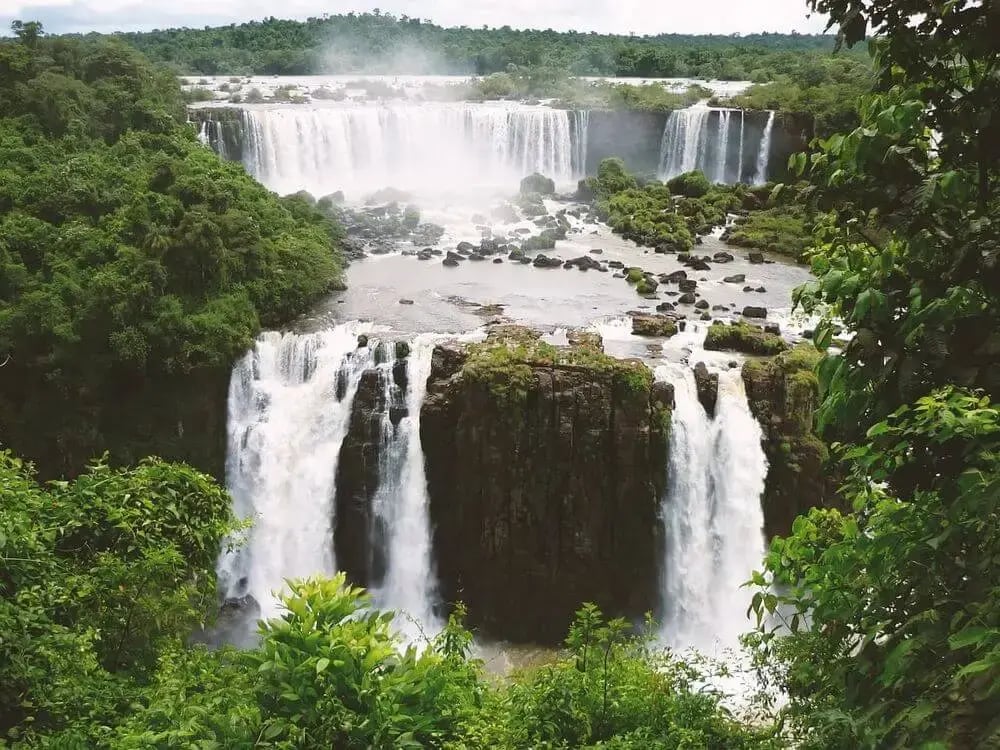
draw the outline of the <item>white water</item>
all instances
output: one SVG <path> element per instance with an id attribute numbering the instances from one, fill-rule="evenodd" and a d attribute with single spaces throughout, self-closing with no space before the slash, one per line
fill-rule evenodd
<path id="1" fill-rule="evenodd" d="M 539 172 L 565 186 L 584 175 L 588 119 L 584 113 L 507 103 L 426 103 L 397 102 L 386 104 L 358 103 L 324 106 L 251 107 L 241 111 L 245 144 L 243 161 L 249 172 L 279 194 L 305 190 L 319 196 L 343 189 L 352 198 L 387 186 L 429 194 L 463 194 L 473 187 L 502 187 L 507 190 L 528 174 Z"/>
<path id="2" fill-rule="evenodd" d="M 659 174 L 660 179 L 667 180 L 685 172 L 700 170 L 710 179 L 721 184 L 742 181 L 744 155 L 747 148 L 755 149 L 758 154 L 754 179 L 763 181 L 762 174 L 766 179 L 775 114 L 771 111 L 760 142 L 748 144 L 744 110 L 710 108 L 702 103 L 688 108 L 674 111 L 668 117 L 661 140 Z M 737 149 L 732 144 L 733 112 L 739 112 L 740 118 Z"/>
<path id="3" fill-rule="evenodd" d="M 776 113 L 772 111 L 769 115 L 763 134 L 757 157 L 756 168 L 755 184 L 762 184 L 766 183 L 768 174 L 768 166 L 771 148 L 771 142 Z"/>
<path id="4" fill-rule="evenodd" d="M 430 373 L 434 342 L 432 337 L 418 336 L 411 344 L 411 351 L 407 359 L 408 385 L 405 402 L 407 414 L 394 429 L 390 424 L 382 427 L 391 431 L 392 437 L 380 458 L 380 486 L 374 502 L 374 509 L 388 531 L 386 554 L 388 561 L 384 583 L 373 593 L 379 608 L 395 610 L 400 613 L 396 625 L 408 642 L 416 642 L 422 634 L 433 635 L 441 628 L 433 609 L 436 594 L 433 570 L 427 485 L 423 450 L 420 438 L 420 414 Z"/>
<path id="5" fill-rule="evenodd" d="M 739 636 L 750 628 L 745 614 L 750 597 L 742 587 L 764 556 L 763 513 L 760 501 L 768 466 L 761 445 L 762 431 L 749 410 L 739 369 L 721 372 L 715 419 L 710 419 L 699 402 L 691 368 L 668 365 L 658 369 L 657 375 L 674 383 L 676 404 L 671 428 L 668 489 L 663 501 L 662 516 L 665 527 L 665 558 L 663 564 L 664 617 L 663 636 L 666 642 L 677 648 L 693 647 L 709 652 L 736 647 Z"/>
<path id="6" fill-rule="evenodd" d="M 336 469 L 341 445 L 347 431 L 352 403 L 363 370 L 371 363 L 371 349 L 356 350 L 359 326 L 346 325 L 311 335 L 263 333 L 252 350 L 236 364 L 231 379 L 228 408 L 227 484 L 238 517 L 253 520 L 246 545 L 233 552 L 224 552 L 219 561 L 220 590 L 225 598 L 240 598 L 249 594 L 258 602 L 264 618 L 277 614 L 279 607 L 275 594 L 283 589 L 285 579 L 335 572 L 332 532 Z"/>

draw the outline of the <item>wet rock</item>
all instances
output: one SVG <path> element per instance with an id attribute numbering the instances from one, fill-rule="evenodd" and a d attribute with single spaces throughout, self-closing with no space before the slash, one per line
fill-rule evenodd
<path id="1" fill-rule="evenodd" d="M 357 348 L 364 348 L 368 347 L 369 341 L 369 337 L 363 334 L 359 334 L 357 338 Z"/>
<path id="2" fill-rule="evenodd" d="M 543 254 L 539 254 L 535 258 L 532 265 L 537 268 L 557 268 L 562 266 L 562 261 L 557 258 L 549 258 Z"/>
<path id="3" fill-rule="evenodd" d="M 399 304 L 408 306 L 414 304 L 414 300 L 404 298 L 399 300 Z"/>
<path id="4" fill-rule="evenodd" d="M 677 256 L 677 261 L 681 263 L 686 263 L 690 261 L 692 257 L 690 253 L 679 253 Z"/>
<path id="5" fill-rule="evenodd" d="M 683 270 L 679 270 L 665 275 L 665 276 L 668 283 L 673 283 L 678 284 L 682 282 L 687 279 L 687 272 Z"/>
<path id="6" fill-rule="evenodd" d="M 508 255 L 508 258 L 513 261 L 520 261 L 521 259 L 525 258 L 525 254 L 523 250 L 519 248 L 512 248 Z"/>
<path id="7" fill-rule="evenodd" d="M 748 261 L 752 264 L 763 264 L 765 261 L 763 254 L 759 252 L 750 252 L 747 257 Z"/>
<path id="8" fill-rule="evenodd" d="M 543 195 L 553 195 L 555 192 L 555 184 L 553 180 L 539 173 L 534 173 L 521 180 L 520 187 L 520 193 L 523 195 L 530 195 L 534 194 Z"/>
<path id="9" fill-rule="evenodd" d="M 768 290 L 764 287 L 763 286 L 756 288 L 754 291 L 758 293 L 766 293 L 767 291 Z"/>
<path id="10" fill-rule="evenodd" d="M 728 312 L 728 307 L 724 305 L 713 305 L 711 309 L 714 311 L 719 312 Z"/>
<path id="11" fill-rule="evenodd" d="M 447 257 L 442 261 L 442 265 L 446 267 L 456 267 L 460 265 L 459 261 L 456 259 Z"/>
<path id="12" fill-rule="evenodd" d="M 696 259 L 688 262 L 686 265 L 693 270 L 698 271 L 710 271 L 711 267 L 707 261 L 700 259 Z"/>
<path id="13" fill-rule="evenodd" d="M 745 293 L 750 293 L 754 291 L 753 287 L 747 286 L 746 285 L 743 289 L 744 294 Z"/>
<path id="14" fill-rule="evenodd" d="M 429 252 L 422 251 L 418 253 L 416 257 L 420 260 L 424 261 L 432 259 L 433 255 Z"/>
<path id="15" fill-rule="evenodd" d="M 675 310 L 675 306 L 671 303 L 665 302 L 657 305 L 656 310 L 661 313 L 671 312 Z"/>
<path id="16" fill-rule="evenodd" d="M 719 378 L 718 374 L 709 372 L 707 367 L 704 362 L 698 362 L 694 369 L 694 375 L 699 402 L 700 402 L 709 416 L 714 417 L 717 403 L 719 382 Z"/>
<path id="17" fill-rule="evenodd" d="M 781 337 L 767 332 L 756 326 L 740 320 L 729 325 L 721 323 L 714 323 L 707 332 L 704 346 L 707 351 L 735 351 L 747 354 L 758 355 L 774 355 L 782 352 L 787 349 L 787 345 Z"/>
<path id="18" fill-rule="evenodd" d="M 502 258 L 494 258 L 492 262 L 494 263 L 492 264 L 501 264 L 504 262 Z"/>
<path id="19" fill-rule="evenodd" d="M 499 246 L 497 240 L 487 239 L 483 239 L 480 244 L 479 253 L 482 255 L 492 255 L 499 252 Z"/>
<path id="20" fill-rule="evenodd" d="M 684 279 L 679 282 L 679 290 L 683 293 L 692 292 L 696 291 L 698 284 L 697 280 L 689 279 Z"/>
<path id="21" fill-rule="evenodd" d="M 709 301 L 702 299 L 695 303 L 695 309 L 707 310 L 709 307 Z"/>
<path id="22" fill-rule="evenodd" d="M 464 241 L 459 243 L 456 247 L 457 252 L 463 255 L 469 255 L 474 250 L 474 246 L 470 242 Z"/>
<path id="23" fill-rule="evenodd" d="M 632 316 L 632 334 L 639 336 L 670 337 L 677 333 L 676 321 L 673 317 L 665 315 L 654 315 L 638 314 Z"/>
<path id="24" fill-rule="evenodd" d="M 746 278 L 745 274 L 735 274 L 737 275 L 727 276 L 722 280 L 726 283 L 738 284 L 745 283 Z"/>
<path id="25" fill-rule="evenodd" d="M 678 298 L 678 303 L 683 304 L 693 304 L 696 302 L 696 298 L 694 294 L 689 292 L 682 295 Z"/>
<path id="26" fill-rule="evenodd" d="M 757 306 L 745 306 L 742 312 L 743 317 L 752 318 L 757 318 L 762 319 L 767 317 L 767 312 L 766 308 Z"/>
<path id="27" fill-rule="evenodd" d="M 779 323 L 766 323 L 763 329 L 766 333 L 774 335 L 780 335 L 781 331 Z"/>
<path id="28" fill-rule="evenodd" d="M 700 316 L 700 320 L 707 322 L 709 322 L 712 320 L 712 316 L 708 313 L 704 313 Z"/>
<path id="29" fill-rule="evenodd" d="M 487 259 L 482 255 L 477 252 L 471 254 L 468 259 L 471 261 L 484 261 Z"/>
<path id="30" fill-rule="evenodd" d="M 620 269 L 624 268 L 624 264 L 620 261 L 614 260 L 610 260 L 612 261 L 608 261 L 608 267 L 615 269 Z"/>
<path id="31" fill-rule="evenodd" d="M 732 262 L 736 259 L 732 254 L 725 252 L 716 252 L 713 257 L 714 262 L 719 263 L 727 263 Z"/>

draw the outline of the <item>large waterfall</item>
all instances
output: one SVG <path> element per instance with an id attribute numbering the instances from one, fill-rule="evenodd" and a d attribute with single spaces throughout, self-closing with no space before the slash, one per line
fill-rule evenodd
<path id="1" fill-rule="evenodd" d="M 584 175 L 586 157 L 588 113 L 505 103 L 398 103 L 386 104 L 364 103 L 318 106 L 271 106 L 241 110 L 242 159 L 249 172 L 270 188 L 282 194 L 305 189 L 319 196 L 339 190 L 358 195 L 387 186 L 422 192 L 435 191 L 461 194 L 471 186 L 493 185 L 507 189 L 528 174 L 539 171 L 565 186 Z"/>
<path id="2" fill-rule="evenodd" d="M 750 182 L 763 183 L 767 180 L 771 150 L 771 138 L 776 114 L 770 111 L 765 129 L 748 127 L 747 112 L 740 109 L 719 109 L 700 104 L 688 108 L 674 111 L 669 115 L 662 136 L 660 152 L 659 177 L 666 180 L 689 171 L 700 170 L 712 181 L 720 183 Z"/>
<path id="3" fill-rule="evenodd" d="M 234 368 L 230 385 L 227 481 L 238 517 L 252 521 L 244 546 L 224 553 L 219 560 L 220 588 L 226 599 L 254 598 L 265 618 L 278 612 L 278 597 L 286 579 L 332 573 L 337 569 L 334 545 L 338 459 L 349 428 L 355 399 L 364 371 L 377 371 L 387 407 L 381 417 L 382 444 L 379 450 L 379 484 L 371 505 L 382 539 L 371 540 L 387 563 L 382 580 L 370 583 L 378 606 L 404 612 L 411 620 L 400 620 L 402 632 L 416 636 L 417 627 L 434 630 L 433 598 L 434 594 L 423 452 L 419 436 L 419 416 L 430 368 L 432 341 L 418 336 L 406 361 L 406 387 L 401 389 L 393 378 L 391 362 L 379 361 L 388 346 L 358 346 L 359 325 L 348 323 L 314 335 L 263 333 L 254 347 Z"/>
<path id="4" fill-rule="evenodd" d="M 761 445 L 762 430 L 750 412 L 739 369 L 721 373 L 715 419 L 709 417 L 699 401 L 692 370 L 668 366 L 657 373 L 674 384 L 676 396 L 670 439 L 669 480 L 662 511 L 666 534 L 665 555 L 662 572 L 664 597 L 664 637 L 672 646 L 711 650 L 738 645 L 738 636 L 749 628 L 746 617 L 748 598 L 741 594 L 741 587 L 760 564 L 764 553 L 763 514 L 760 501 L 768 467 Z"/>

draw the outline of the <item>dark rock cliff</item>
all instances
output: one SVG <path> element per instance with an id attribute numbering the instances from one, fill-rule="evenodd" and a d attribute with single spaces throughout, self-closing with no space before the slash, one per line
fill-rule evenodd
<path id="1" fill-rule="evenodd" d="M 672 394 L 655 386 L 645 365 L 607 358 L 593 342 L 558 349 L 542 343 L 520 328 L 496 331 L 487 343 L 469 346 L 443 345 L 436 348 L 422 415 L 421 437 L 425 453 L 437 570 L 444 600 L 468 604 L 470 625 L 493 637 L 558 643 L 582 602 L 595 602 L 609 614 L 637 619 L 657 606 L 657 571 L 661 539 L 657 514 L 666 474 L 666 443 Z"/>
<path id="2" fill-rule="evenodd" d="M 762 503 L 765 517 L 765 531 L 768 538 L 788 534 L 796 517 L 814 507 L 834 504 L 836 484 L 824 465 L 828 457 L 827 448 L 814 431 L 814 415 L 819 399 L 818 382 L 812 369 L 819 355 L 811 345 L 802 345 L 775 357 L 746 361 L 742 372 L 751 411 L 762 426 L 765 439 L 764 447 L 769 466 Z"/>

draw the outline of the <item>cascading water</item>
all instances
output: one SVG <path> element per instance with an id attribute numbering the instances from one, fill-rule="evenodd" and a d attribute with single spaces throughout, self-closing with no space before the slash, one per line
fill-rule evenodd
<path id="1" fill-rule="evenodd" d="M 455 104 L 402 102 L 391 104 L 357 104 L 338 106 L 249 108 L 241 111 L 245 167 L 261 182 L 281 194 L 305 189 L 319 196 L 339 189 L 356 194 L 388 186 L 424 192 L 440 191 L 461 193 L 471 186 L 493 185 L 507 188 L 529 173 L 540 172 L 564 185 L 584 175 L 588 119 L 585 114 L 537 106 L 463 103 Z"/>
<path id="2" fill-rule="evenodd" d="M 347 325 L 310 335 L 263 333 L 252 350 L 236 364 L 231 379 L 228 408 L 227 482 L 237 516 L 254 522 L 244 546 L 223 553 L 219 562 L 220 589 L 227 600 L 253 596 L 265 618 L 279 611 L 275 593 L 283 589 L 285 579 L 335 572 L 332 530 L 336 470 L 341 444 L 347 432 L 352 403 L 362 372 L 371 365 L 370 349 L 357 349 L 358 327 Z"/>
<path id="3" fill-rule="evenodd" d="M 380 457 L 380 486 L 374 502 L 374 509 L 381 526 L 386 529 L 386 574 L 381 586 L 374 593 L 376 601 L 381 607 L 404 613 L 397 625 L 408 640 L 415 641 L 421 630 L 427 634 L 439 628 L 433 608 L 435 595 L 428 507 L 429 503 L 422 445 L 420 441 L 420 414 L 430 373 L 433 342 L 431 337 L 421 336 L 413 340 L 407 362 L 407 387 L 404 405 L 406 414 L 394 428 L 390 423 L 383 424 L 383 432 L 390 437 Z"/>
<path id="4" fill-rule="evenodd" d="M 668 489 L 663 501 L 662 514 L 665 530 L 665 557 L 662 571 L 664 598 L 664 639 L 673 647 L 694 647 L 708 651 L 737 646 L 739 635 L 749 629 L 745 614 L 747 602 L 740 589 L 764 556 L 763 515 L 760 501 L 768 465 L 761 446 L 762 431 L 749 409 L 739 369 L 721 373 L 715 418 L 711 420 L 699 402 L 693 374 L 688 367 L 663 366 L 656 374 L 675 384 L 675 404 L 671 427 Z"/>
<path id="5" fill-rule="evenodd" d="M 707 130 L 708 121 L 712 110 L 702 104 L 689 108 L 675 111 L 670 114 L 665 126 L 661 144 L 660 173 L 664 180 L 696 169 L 704 170 L 707 159 L 707 144 L 709 140 Z"/>
<path id="6" fill-rule="evenodd" d="M 771 149 L 771 144 L 773 129 L 776 117 L 775 112 L 771 111 L 769 115 L 767 122 L 764 129 L 758 153 L 756 165 L 755 184 L 763 184 L 767 181 L 768 175 L 768 168 Z"/>
<path id="7" fill-rule="evenodd" d="M 379 362 L 386 347 L 374 341 L 358 349 L 359 324 L 344 324 L 314 335 L 262 333 L 253 349 L 234 368 L 230 386 L 227 482 L 238 517 L 253 521 L 246 544 L 219 557 L 220 589 L 227 600 L 255 599 L 264 618 L 278 614 L 277 594 L 286 579 L 332 573 L 337 569 L 333 540 L 337 466 L 362 374 L 367 370 L 378 370 L 386 407 L 382 416 L 378 487 L 371 501 L 377 532 L 371 543 L 385 564 L 372 590 L 377 606 L 404 613 L 396 624 L 409 642 L 439 629 L 433 608 L 435 594 L 423 449 L 420 440 L 420 414 L 431 364 L 434 337 L 418 336 L 409 344 L 411 351 L 405 360 L 406 384 L 401 388 L 393 373 L 394 362 Z"/>
<path id="8" fill-rule="evenodd" d="M 661 142 L 659 170 L 660 179 L 667 180 L 689 171 L 700 170 L 710 179 L 719 183 L 739 182 L 743 180 L 745 152 L 753 148 L 758 155 L 753 174 L 756 181 L 767 174 L 771 139 L 775 117 L 773 112 L 769 113 L 767 124 L 763 132 L 746 128 L 746 114 L 744 110 L 716 109 L 700 104 L 672 112 L 667 119 Z M 734 135 L 733 112 L 739 112 L 738 150 L 732 142 Z M 759 133 L 762 140 L 747 143 L 747 137 L 754 139 Z"/>

